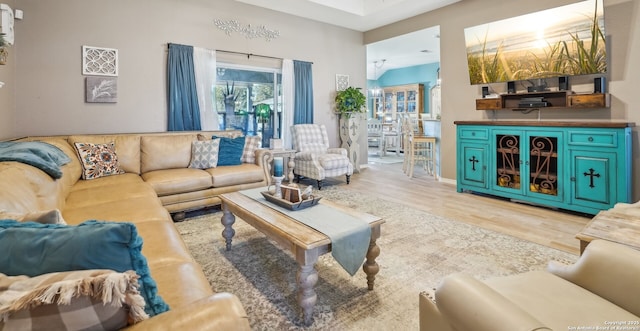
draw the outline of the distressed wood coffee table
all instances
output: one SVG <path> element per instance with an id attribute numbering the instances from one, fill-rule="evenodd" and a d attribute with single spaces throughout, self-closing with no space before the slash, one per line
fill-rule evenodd
<path id="1" fill-rule="evenodd" d="M 221 194 L 223 214 L 220 222 L 225 226 L 222 235 L 226 241 L 226 251 L 230 250 L 235 231 L 233 225 L 237 216 L 279 244 L 283 248 L 291 251 L 299 265 L 296 278 L 298 287 L 297 300 L 303 312 L 303 317 L 305 325 L 311 325 L 313 321 L 313 310 L 317 300 L 317 296 L 314 287 L 318 279 L 315 264 L 320 256 L 331 251 L 331 239 L 324 234 L 278 211 L 239 192 Z M 375 276 L 379 271 L 379 267 L 375 260 L 380 255 L 380 248 L 375 244 L 381 233 L 380 227 L 384 222 L 381 218 L 347 208 L 323 199 L 320 203 L 337 209 L 344 213 L 369 223 L 371 230 L 371 237 L 363 269 L 367 276 L 368 289 L 373 291 Z"/>

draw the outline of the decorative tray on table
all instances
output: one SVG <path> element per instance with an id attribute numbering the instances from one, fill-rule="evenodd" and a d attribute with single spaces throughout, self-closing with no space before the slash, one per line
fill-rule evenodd
<path id="1" fill-rule="evenodd" d="M 304 209 L 312 206 L 317 205 L 321 198 L 322 197 L 315 197 L 311 195 L 306 199 L 301 199 L 300 201 L 292 202 L 285 199 L 274 196 L 272 192 L 264 191 L 260 193 L 265 197 L 266 200 L 279 206 L 293 211 Z"/>

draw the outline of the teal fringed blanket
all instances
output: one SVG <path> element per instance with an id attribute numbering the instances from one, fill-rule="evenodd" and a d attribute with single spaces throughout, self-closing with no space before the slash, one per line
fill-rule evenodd
<path id="1" fill-rule="evenodd" d="M 24 163 L 36 167 L 40 169 L 55 179 L 62 178 L 62 172 L 60 167 L 70 162 L 70 158 L 61 150 L 57 147 L 47 143 L 34 141 L 35 142 L 0 142 L 0 161 L 14 161 Z"/>

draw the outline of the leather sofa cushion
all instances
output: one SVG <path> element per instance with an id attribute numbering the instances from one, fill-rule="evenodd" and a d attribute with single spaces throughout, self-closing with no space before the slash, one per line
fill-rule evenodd
<path id="1" fill-rule="evenodd" d="M 185 135 L 178 135 L 156 136 L 153 135 L 141 137 L 141 170 L 142 174 L 155 170 L 164 169 L 188 168 L 191 158 L 191 142 L 197 140 L 197 134 L 189 134 Z"/>
<path id="2" fill-rule="evenodd" d="M 528 313 L 540 321 L 546 326 L 553 330 L 566 330 L 572 326 L 601 326 L 605 328 L 604 321 L 624 321 L 637 320 L 636 316 L 604 299 L 568 281 L 549 273 L 541 271 L 535 271 L 511 276 L 486 280 L 485 283 Z"/>
<path id="3" fill-rule="evenodd" d="M 264 174 L 262 169 L 258 165 L 254 164 L 243 163 L 243 164 L 232 166 L 223 166 L 204 170 L 211 175 L 213 187 L 220 187 L 253 183 L 264 180 Z"/>
<path id="4" fill-rule="evenodd" d="M 213 294 L 211 287 L 200 266 L 195 262 L 178 262 L 159 266 L 154 266 L 150 267 L 152 277 L 158 285 L 158 293 L 170 307 L 181 307 Z"/>
<path id="5" fill-rule="evenodd" d="M 81 187 L 75 187 L 69 195 L 66 202 L 68 207 L 76 208 L 117 201 L 125 199 L 144 197 L 151 199 L 156 199 L 157 195 L 150 185 L 142 181 L 138 175 L 132 174 L 125 175 L 111 176 L 95 179 L 102 181 L 103 185 L 98 186 L 88 185 L 75 185 Z M 133 178 L 130 180 L 115 180 L 111 181 L 108 179 L 115 179 L 120 176 Z M 91 182 L 96 180 L 90 180 L 88 181 L 80 181 L 77 183 Z"/>
<path id="6" fill-rule="evenodd" d="M 140 236 L 144 238 L 144 244 L 142 250 L 143 255 L 147 258 L 150 269 L 171 264 L 194 261 L 189 252 L 180 235 L 170 219 L 164 222 L 152 221 L 143 221 L 135 222 L 136 227 Z"/>
<path id="7" fill-rule="evenodd" d="M 142 175 L 143 180 L 152 186 L 158 196 L 162 196 L 202 190 L 212 187 L 212 180 L 209 173 L 200 169 L 184 168 L 182 169 L 174 169 L 158 170 L 147 172 Z"/>
<path id="8" fill-rule="evenodd" d="M 101 203 L 97 202 L 91 205 L 76 207 L 70 205 L 61 212 L 66 222 L 71 225 L 80 223 L 86 220 L 96 219 L 101 220 L 126 222 L 130 222 L 134 223 L 142 221 L 162 221 L 171 220 L 170 215 L 157 198 L 151 200 L 148 196 L 130 198 L 123 194 L 121 200 Z"/>
<path id="9" fill-rule="evenodd" d="M 73 146 L 74 143 L 86 143 L 103 144 L 111 142 L 115 143 L 116 154 L 121 168 L 126 172 L 140 174 L 141 169 L 140 164 L 140 135 L 72 135 L 67 138 L 68 142 Z"/>

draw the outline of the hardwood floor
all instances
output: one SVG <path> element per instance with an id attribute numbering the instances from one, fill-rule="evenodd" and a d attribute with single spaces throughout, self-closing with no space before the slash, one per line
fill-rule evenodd
<path id="1" fill-rule="evenodd" d="M 370 164 L 359 173 L 353 175 L 350 185 L 329 179 L 329 185 L 340 185 L 346 189 L 374 195 L 386 200 L 408 205 L 446 218 L 470 224 L 523 239 L 574 254 L 579 255 L 579 240 L 574 237 L 591 219 L 591 215 L 582 215 L 514 202 L 494 197 L 489 197 L 468 193 L 457 193 L 455 185 L 436 181 L 421 168 L 417 167 L 414 172 L 414 178 L 408 178 L 402 171 L 402 163 L 395 164 Z"/>

